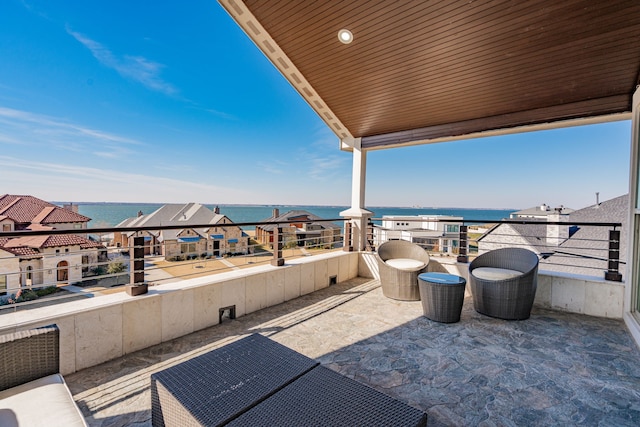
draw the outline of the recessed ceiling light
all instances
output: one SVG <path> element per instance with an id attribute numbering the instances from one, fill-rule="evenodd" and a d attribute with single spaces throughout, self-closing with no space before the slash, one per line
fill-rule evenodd
<path id="1" fill-rule="evenodd" d="M 352 42 L 353 40 L 353 35 L 349 30 L 345 29 L 341 29 L 338 33 L 338 39 L 344 44 L 348 44 Z"/>

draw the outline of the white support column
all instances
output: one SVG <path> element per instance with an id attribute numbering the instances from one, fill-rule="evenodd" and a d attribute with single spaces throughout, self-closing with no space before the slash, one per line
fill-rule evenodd
<path id="1" fill-rule="evenodd" d="M 635 342 L 640 346 L 640 309 L 639 305 L 640 283 L 640 232 L 640 118 L 640 87 L 637 87 L 632 99 L 632 119 L 631 140 L 629 194 L 629 216 L 627 234 L 627 259 L 625 281 L 624 314 L 624 320 Z"/>
<path id="2" fill-rule="evenodd" d="M 346 218 L 349 218 L 352 225 L 352 235 L 353 239 L 352 243 L 354 250 L 361 251 L 365 249 L 366 245 L 366 241 L 367 223 L 374 214 L 364 208 L 365 201 L 366 173 L 366 151 L 362 150 L 360 137 L 349 141 L 342 141 L 342 143 L 352 148 L 353 159 L 352 178 L 352 188 L 351 207 L 347 210 L 341 212 L 340 215 Z"/>

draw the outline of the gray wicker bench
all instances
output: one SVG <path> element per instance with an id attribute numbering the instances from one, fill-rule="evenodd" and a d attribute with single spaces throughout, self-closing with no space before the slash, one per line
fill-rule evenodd
<path id="1" fill-rule="evenodd" d="M 48 426 L 81 427 L 87 425 L 70 392 L 59 370 L 59 330 L 56 324 L 0 336 L 0 426 Z"/>
<path id="2" fill-rule="evenodd" d="M 226 425 L 241 426 L 342 426 L 426 426 L 426 414 L 367 386 L 322 367 L 314 360 L 258 334 L 254 334 L 240 340 L 157 373 L 151 375 L 152 426 L 219 426 Z"/>

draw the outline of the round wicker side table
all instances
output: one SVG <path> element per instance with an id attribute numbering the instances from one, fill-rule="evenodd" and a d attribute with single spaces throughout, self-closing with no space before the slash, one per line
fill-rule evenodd
<path id="1" fill-rule="evenodd" d="M 428 273 L 423 273 L 418 276 L 418 282 L 423 311 L 424 316 L 435 321 L 445 323 L 454 323 L 459 321 L 464 300 L 466 280 L 459 276 L 443 273 L 432 272 Z"/>

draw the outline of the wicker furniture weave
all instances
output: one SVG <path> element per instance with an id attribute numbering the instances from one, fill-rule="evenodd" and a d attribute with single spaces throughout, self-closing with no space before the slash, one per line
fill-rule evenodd
<path id="1" fill-rule="evenodd" d="M 55 324 L 43 327 L 7 334 L 0 337 L 0 426 L 9 426 L 26 425 L 36 427 L 86 427 L 86 423 L 59 371 L 60 360 L 59 353 L 59 329 Z"/>
<path id="2" fill-rule="evenodd" d="M 151 375 L 152 426 L 220 426 L 224 425 L 253 426 L 374 426 L 378 425 L 399 426 L 426 426 L 426 414 L 375 390 L 327 369 L 318 367 L 318 362 L 258 334 L 254 334 L 240 340 L 157 373 Z"/>
<path id="3" fill-rule="evenodd" d="M 536 254 L 526 249 L 520 248 L 503 248 L 487 252 L 477 257 L 469 266 L 469 279 L 475 310 L 480 313 L 493 317 L 509 320 L 523 320 L 529 318 L 537 287 L 538 258 Z M 479 278 L 473 275 L 474 270 L 482 267 L 488 267 L 519 271 L 520 275 L 512 278 L 499 280 L 488 280 Z"/>
<path id="4" fill-rule="evenodd" d="M 197 425 L 216 426 L 223 425 L 236 417 L 250 407 L 263 400 L 318 365 L 316 361 L 258 334 L 255 334 L 151 375 L 152 411 L 152 426 L 186 426 Z"/>
<path id="5" fill-rule="evenodd" d="M 59 330 L 56 324 L 44 327 L 22 331 L 0 336 L 0 390 L 5 390 L 24 383 L 59 372 Z"/>
<path id="6" fill-rule="evenodd" d="M 454 275 L 442 273 L 423 273 L 418 276 L 419 287 L 424 316 L 434 321 L 446 323 L 454 323 L 460 320 L 461 312 L 464 301 L 464 297 L 466 281 L 464 278 Z"/>
<path id="7" fill-rule="evenodd" d="M 427 271 L 430 260 L 429 254 L 423 248 L 416 244 L 407 241 L 399 240 L 393 240 L 382 243 L 379 247 L 376 254 L 380 277 L 381 285 L 383 293 L 386 297 L 398 300 L 411 301 L 415 301 L 420 300 L 417 277 L 420 274 Z M 421 262 L 420 266 L 409 268 L 396 268 L 388 264 L 387 261 L 393 259 L 405 259 L 416 260 Z"/>
<path id="8" fill-rule="evenodd" d="M 253 426 L 300 426 L 313 427 L 317 426 L 344 427 L 365 426 L 369 427 L 382 426 L 396 427 L 409 426 L 426 426 L 427 415 L 420 411 L 367 386 L 324 367 L 318 366 L 268 399 L 243 414 L 227 425 L 236 427 Z"/>

